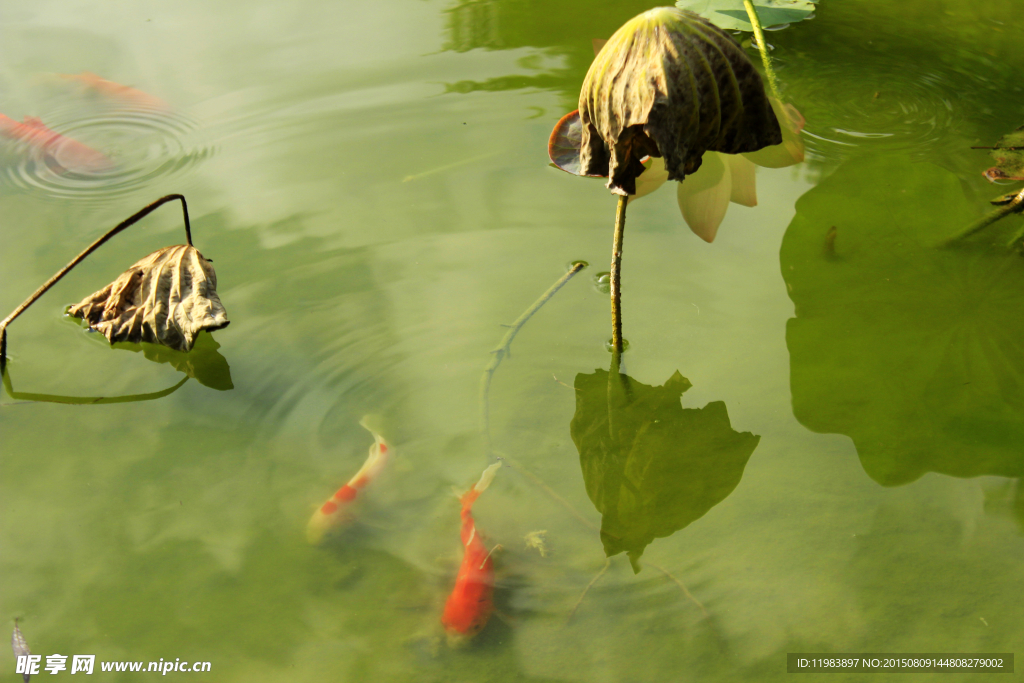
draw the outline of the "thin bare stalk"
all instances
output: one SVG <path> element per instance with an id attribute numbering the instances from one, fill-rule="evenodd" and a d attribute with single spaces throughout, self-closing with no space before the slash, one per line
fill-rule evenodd
<path id="1" fill-rule="evenodd" d="M 480 393 L 480 428 L 486 439 L 488 452 L 492 451 L 489 424 L 489 390 L 493 376 L 504 358 L 510 355 L 510 346 L 516 335 L 526 322 L 574 276 L 589 265 L 583 261 L 579 261 L 572 264 L 568 272 L 561 277 L 512 324 L 497 347 L 491 351 L 492 359 L 485 369 L 481 378 Z"/>
<path id="2" fill-rule="evenodd" d="M 185 197 L 179 194 L 165 196 L 153 202 L 120 223 L 94 242 L 40 287 L 10 314 L 0 322 L 0 368 L 6 362 L 6 328 L 11 323 L 69 272 L 97 249 L 113 237 L 137 222 L 162 205 L 171 201 L 180 200 L 182 205 L 187 244 L 192 247 L 192 242 L 188 212 Z"/>
<path id="3" fill-rule="evenodd" d="M 709 616 L 708 612 L 701 602 L 696 599 L 682 582 L 661 566 L 648 560 L 646 564 L 658 570 L 678 586 L 687 598 L 697 606 L 705 617 Z"/>
<path id="4" fill-rule="evenodd" d="M 601 570 L 598 573 L 588 584 L 574 605 L 569 614 L 567 619 L 567 623 L 571 621 L 588 592 L 607 571 L 610 566 L 610 559 L 606 557 L 605 563 Z"/>
<path id="5" fill-rule="evenodd" d="M 959 233 L 943 241 L 939 246 L 943 247 L 952 245 L 977 233 L 993 223 L 1012 213 L 1018 213 L 1024 211 L 1024 188 L 1010 200 L 971 224 Z"/>
<path id="6" fill-rule="evenodd" d="M 560 505 L 572 516 L 583 525 L 595 532 L 600 533 L 600 529 L 580 513 L 580 512 L 536 475 L 513 460 L 505 453 L 495 453 L 508 465 L 527 478 L 547 495 Z"/>
<path id="7" fill-rule="evenodd" d="M 612 324 L 612 341 L 613 353 L 619 354 L 623 352 L 621 303 L 621 263 L 624 233 L 628 196 L 620 195 L 617 205 L 613 241 L 613 249 L 610 276 L 611 310 Z"/>
<path id="8" fill-rule="evenodd" d="M 782 101 L 779 93 L 775 74 L 768 51 L 767 45 L 759 19 L 751 0 L 744 0 L 744 6 L 748 15 L 749 20 L 752 26 L 758 49 L 761 56 L 772 95 L 780 102 Z"/>

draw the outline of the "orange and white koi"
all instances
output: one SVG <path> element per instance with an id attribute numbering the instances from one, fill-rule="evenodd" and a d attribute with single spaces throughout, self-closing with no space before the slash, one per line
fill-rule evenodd
<path id="1" fill-rule="evenodd" d="M 83 84 L 101 95 L 143 108 L 161 110 L 169 109 L 168 105 L 162 100 L 143 91 L 105 79 L 92 72 L 85 71 L 79 74 L 58 74 L 59 78 L 76 81 Z"/>
<path id="2" fill-rule="evenodd" d="M 494 568 L 491 556 L 477 530 L 472 514 L 472 506 L 480 494 L 489 486 L 501 464 L 496 463 L 485 469 L 478 483 L 461 496 L 461 538 L 464 548 L 463 560 L 452 592 L 447 600 L 441 622 L 447 633 L 449 644 L 458 645 L 473 637 L 485 627 L 493 611 Z"/>
<path id="3" fill-rule="evenodd" d="M 71 138 L 62 135 L 46 127 L 39 118 L 26 116 L 22 122 L 18 122 L 0 113 L 0 134 L 10 139 L 25 142 L 32 148 L 52 159 L 62 168 L 69 171 L 91 173 L 109 170 L 113 165 L 109 158 L 97 151 Z"/>
<path id="4" fill-rule="evenodd" d="M 312 544 L 319 544 L 331 532 L 354 519 L 352 507 L 360 491 L 379 475 L 389 458 L 390 449 L 382 436 L 374 432 L 368 425 L 365 417 L 359 423 L 373 435 L 374 443 L 370 448 L 368 457 L 359 471 L 313 514 L 307 526 L 307 540 Z"/>

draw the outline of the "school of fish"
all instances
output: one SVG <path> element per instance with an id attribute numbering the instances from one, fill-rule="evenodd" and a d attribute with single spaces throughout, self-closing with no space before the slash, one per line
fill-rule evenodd
<path id="1" fill-rule="evenodd" d="M 490 485 L 501 465 L 497 462 L 484 470 L 478 482 L 460 497 L 461 537 L 463 548 L 463 558 L 455 580 L 455 585 L 445 604 L 441 622 L 450 645 L 457 646 L 464 644 L 484 629 L 494 611 L 493 596 L 495 581 L 495 573 L 492 555 L 497 546 L 489 550 L 476 526 L 472 511 L 475 501 Z M 318 545 L 356 519 L 356 506 L 365 488 L 377 478 L 389 460 L 391 449 L 383 436 L 372 429 L 365 418 L 359 423 L 370 432 L 374 440 L 366 460 L 356 474 L 315 511 L 307 524 L 306 535 L 310 544 Z"/>

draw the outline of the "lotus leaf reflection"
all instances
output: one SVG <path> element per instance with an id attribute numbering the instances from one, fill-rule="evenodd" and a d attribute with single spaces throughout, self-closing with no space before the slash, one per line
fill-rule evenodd
<path id="1" fill-rule="evenodd" d="M 796 310 L 787 327 L 794 416 L 812 431 L 846 434 L 852 438 L 866 473 L 887 487 L 909 483 L 931 471 L 964 478 L 983 475 L 1024 476 L 1024 295 L 1024 269 L 1019 256 L 1007 252 L 994 228 L 995 244 L 971 243 L 952 249 L 936 249 L 937 240 L 974 220 L 980 207 L 966 199 L 958 178 L 941 167 L 894 157 L 849 162 L 797 201 L 796 215 L 785 233 L 780 255 L 782 273 Z"/>
<path id="2" fill-rule="evenodd" d="M 587 493 L 602 517 L 601 537 L 607 557 L 626 551 L 635 572 L 639 572 L 639 560 L 646 547 L 656 538 L 664 538 L 689 525 L 727 497 L 739 483 L 748 460 L 761 437 L 732 429 L 724 402 L 711 402 L 701 409 L 682 409 L 679 397 L 692 385 L 676 371 L 663 386 L 648 386 L 621 374 L 598 370 L 591 374 L 578 374 L 575 380 L 576 410 L 569 430 L 579 453 Z"/>

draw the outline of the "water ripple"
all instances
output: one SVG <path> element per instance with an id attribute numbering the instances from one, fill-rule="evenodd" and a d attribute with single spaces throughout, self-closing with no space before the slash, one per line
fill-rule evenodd
<path id="1" fill-rule="evenodd" d="M 25 190 L 60 198 L 104 198 L 128 194 L 159 179 L 163 180 L 184 174 L 216 151 L 197 135 L 199 127 L 195 121 L 181 114 L 157 108 L 147 109 L 140 108 L 129 111 L 117 111 L 77 118 L 71 112 L 51 114 L 45 121 L 47 127 L 59 133 L 64 139 L 42 150 L 30 148 L 22 142 L 14 162 L 0 169 L 0 182 Z M 83 155 L 81 145 L 88 147 Z"/>
<path id="2" fill-rule="evenodd" d="M 808 150 L 816 156 L 827 158 L 842 156 L 849 147 L 917 151 L 935 150 L 948 143 L 948 133 L 960 127 L 967 118 L 966 108 L 956 86 L 959 75 L 938 70 L 909 70 L 898 64 L 858 64 L 816 64 L 815 69 L 788 80 L 787 95 L 806 117 Z"/>

